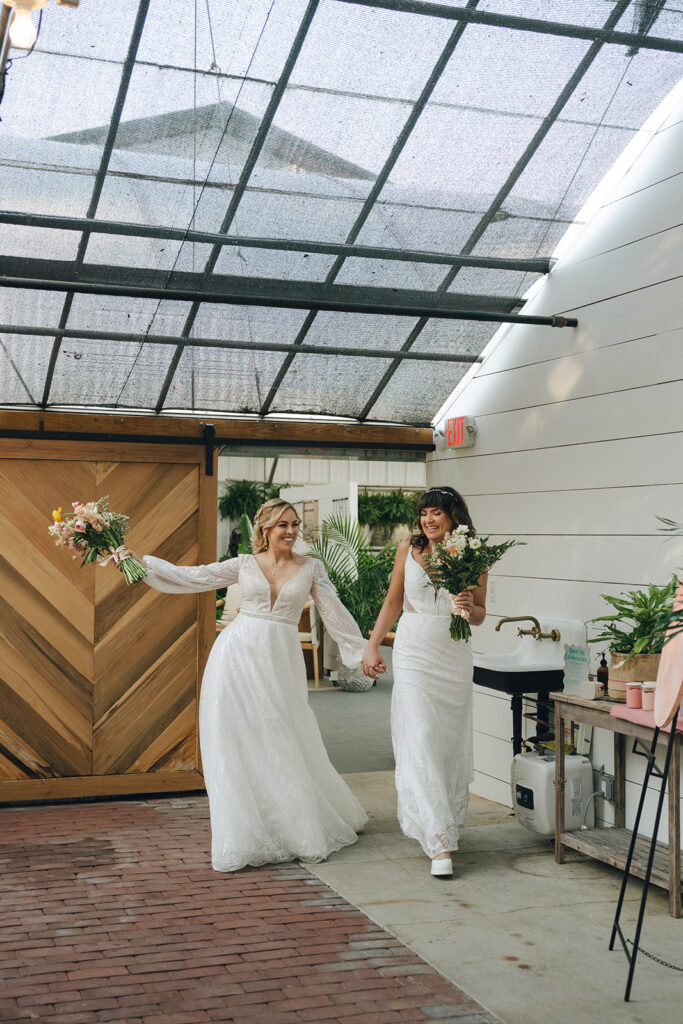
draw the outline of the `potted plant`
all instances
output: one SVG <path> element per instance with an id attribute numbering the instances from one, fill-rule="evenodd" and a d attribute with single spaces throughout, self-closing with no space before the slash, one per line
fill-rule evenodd
<path id="1" fill-rule="evenodd" d="M 609 648 L 611 657 L 610 678 L 610 691 L 612 696 L 621 697 L 626 682 L 649 680 L 656 678 L 667 626 L 669 622 L 678 582 L 675 574 L 669 583 L 661 588 L 651 583 L 647 589 L 628 591 L 617 596 L 602 594 L 601 596 L 612 608 L 611 613 L 593 618 L 588 622 L 604 624 L 599 635 L 590 639 L 589 643 L 603 643 Z M 614 686 L 615 681 L 624 683 L 624 687 Z"/>
<path id="2" fill-rule="evenodd" d="M 309 554 L 321 560 L 342 602 L 354 618 L 364 636 L 369 637 L 387 592 L 395 554 L 395 546 L 387 545 L 379 551 L 374 551 L 357 521 L 351 518 L 335 516 L 324 522 L 321 530 L 309 550 Z M 369 689 L 373 684 L 361 671 L 342 668 L 339 673 L 339 684 L 342 689 L 361 691 Z"/>

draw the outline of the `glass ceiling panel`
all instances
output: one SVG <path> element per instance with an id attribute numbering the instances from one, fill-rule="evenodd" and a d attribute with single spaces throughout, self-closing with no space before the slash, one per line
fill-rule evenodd
<path id="1" fill-rule="evenodd" d="M 0 224 L 0 252 L 3 256 L 32 257 L 44 259 L 71 260 L 75 258 L 81 236 L 80 232 L 26 227 L 14 225 Z"/>
<path id="2" fill-rule="evenodd" d="M 63 296 L 56 292 L 9 288 L 0 288 L 0 321 L 6 325 L 46 327 L 57 325 L 63 302 Z"/>
<path id="3" fill-rule="evenodd" d="M 190 308 L 190 304 L 149 299 L 136 299 L 124 297 L 77 294 L 74 297 L 67 326 L 71 329 L 99 331 L 111 330 L 115 333 L 128 333 L 137 338 L 146 333 L 176 336 L 180 334 Z"/>
<path id="4" fill-rule="evenodd" d="M 335 260 L 334 256 L 297 252 L 287 253 L 281 251 L 227 246 L 222 249 L 214 273 L 250 277 L 273 278 L 279 280 L 324 281 Z"/>
<path id="5" fill-rule="evenodd" d="M 590 45 L 589 41 L 475 24 L 467 27 L 436 88 L 432 99 L 434 103 L 455 104 L 479 111 L 494 111 L 538 118 L 545 116 Z"/>
<path id="6" fill-rule="evenodd" d="M 157 226 L 218 232 L 307 6 L 307 0 L 200 0 L 152 0 L 96 216 Z M 321 0 L 230 231 L 248 236 L 344 241 L 456 22 Z M 467 27 L 359 237 L 360 244 L 458 253 L 463 247 L 591 42 L 472 24 Z M 47 5 L 37 47 L 28 60 L 14 52 L 3 103 L 0 143 L 0 203 L 4 209 L 84 217 L 88 207 L 139 6 L 138 0 L 121 0 L 116 4 Z M 572 219 L 632 136 L 680 77 L 680 54 L 604 45 L 555 124 L 476 246 L 475 254 L 520 257 L 550 255 Z M 389 360 L 324 355 L 325 348 L 340 343 L 387 350 L 401 347 L 416 321 L 407 318 L 318 313 L 304 341 L 321 346 L 321 354 L 297 353 L 271 408 L 275 412 L 357 415 L 380 380 Z M 63 339 L 50 402 L 153 407 L 175 347 Z M 258 411 L 286 353 L 186 349 L 182 356 L 165 408 Z M 370 419 L 427 422 L 470 365 L 404 361 L 370 414 Z M 176 335 L 183 330 L 190 304 L 75 295 L 68 328 Z M 119 266 L 202 271 L 212 247 L 208 244 L 92 234 L 85 260 Z M 293 341 L 306 318 L 306 311 L 201 305 L 193 335 L 248 341 Z M 35 403 L 41 399 L 53 339 L 10 335 L 0 345 L 0 402 Z M 323 281 L 335 256 L 224 247 L 215 272 L 287 280 Z M 434 290 L 450 268 L 414 262 L 346 259 L 338 283 Z M 610 0 L 480 0 L 480 10 L 602 27 L 614 3 Z M 0 256 L 74 259 L 79 232 L 1 225 Z M 0 293 L 2 322 L 56 328 L 65 296 L 7 289 Z M 430 320 L 413 347 L 479 353 L 496 329 L 496 325 Z M 467 268 L 458 271 L 449 291 L 522 295 L 538 275 Z M 652 25 L 646 19 L 659 4 L 631 2 L 618 28 L 683 39 L 683 5 L 669 0 Z"/>
<path id="7" fill-rule="evenodd" d="M 117 406 L 131 404 L 148 408 L 152 407 L 174 350 L 170 347 L 107 341 L 87 341 L 65 337 L 60 348 L 50 394 L 52 404 Z"/>
<path id="8" fill-rule="evenodd" d="M 2 334 L 0 336 L 0 405 L 36 405 L 41 401 L 52 345 L 52 339 L 25 335 Z"/>
<path id="9" fill-rule="evenodd" d="M 258 183 L 258 187 L 252 187 L 247 190 L 238 209 L 232 229 L 233 234 L 246 236 L 305 239 L 320 241 L 344 242 L 362 206 L 361 199 L 343 198 L 338 195 L 314 194 L 310 195 L 288 194 L 279 189 L 268 189 L 263 178 Z M 300 188 L 301 176 L 296 183 Z"/>
<path id="10" fill-rule="evenodd" d="M 390 364 L 390 360 L 306 354 L 298 354 L 295 358 L 277 393 L 271 408 L 271 412 L 292 413 L 311 412 L 315 414 L 351 417 L 358 415 L 387 368 Z M 401 421 L 401 411 L 392 417 L 396 421 Z M 343 387 L 341 381 L 348 382 Z"/>
<path id="11" fill-rule="evenodd" d="M 424 205 L 428 198 L 418 190 L 409 193 L 387 187 L 383 191 L 383 200 L 375 204 L 357 239 L 359 244 L 382 246 L 390 248 L 411 249 L 459 254 L 482 214 L 462 209 L 462 203 L 471 202 L 471 197 L 455 196 L 450 208 Z"/>
<path id="12" fill-rule="evenodd" d="M 349 346 L 360 349 L 383 349 L 396 350 L 400 348 L 417 320 L 409 317 L 336 312 L 319 312 L 306 337 L 305 343 L 322 347 L 337 345 Z M 333 379 L 330 383 L 331 388 L 338 388 L 338 379 Z"/>
<path id="13" fill-rule="evenodd" d="M 366 196 L 383 165 L 411 109 L 408 104 L 322 92 L 287 89 L 279 107 L 256 166 L 256 171 L 269 166 L 269 153 L 276 152 L 282 155 L 285 168 L 304 174 L 320 175 L 334 179 L 339 195 Z"/>
<path id="14" fill-rule="evenodd" d="M 307 316 L 304 310 L 254 306 L 233 306 L 218 304 L 202 303 L 198 311 L 192 332 L 193 337 L 246 342 L 273 342 L 289 343 L 293 341 Z M 284 358 L 284 354 L 278 354 L 279 363 Z"/>
<path id="15" fill-rule="evenodd" d="M 436 289 L 448 270 L 448 266 L 400 261 L 359 258 L 347 258 L 335 280 L 337 284 L 382 287 L 389 287 L 432 291 Z"/>
<path id="16" fill-rule="evenodd" d="M 368 421 L 390 421 L 420 425 L 428 425 L 435 414 L 470 368 L 470 363 L 437 362 L 421 363 L 405 361 L 390 380 L 376 403 L 369 412 Z"/>
<path id="17" fill-rule="evenodd" d="M 325 0 L 317 10 L 291 77 L 292 85 L 335 92 L 416 101 L 452 30 L 452 26 L 438 19 L 415 14 L 346 5 Z"/>
<path id="18" fill-rule="evenodd" d="M 474 249 L 474 255 L 507 256 L 518 258 L 550 257 L 559 241 L 570 225 L 570 221 L 554 220 L 550 217 L 527 218 L 515 216 L 507 216 L 488 225 Z M 461 271 L 456 278 L 452 290 L 460 290 Z"/>
<path id="19" fill-rule="evenodd" d="M 44 142 L 31 142 L 0 136 L 0 202 L 4 210 L 45 214 L 82 217 L 86 215 L 92 191 L 99 154 L 91 152 L 89 161 L 77 161 L 63 144 Z"/>
<path id="20" fill-rule="evenodd" d="M 391 183 L 405 190 L 416 189 L 424 196 L 426 192 L 431 193 L 431 205 L 452 206 L 454 192 L 457 197 L 468 196 L 466 209 L 484 211 L 518 160 L 538 127 L 539 122 L 536 118 L 502 114 L 429 104 L 420 118 L 390 176 Z"/>
<path id="21" fill-rule="evenodd" d="M 152 0 L 138 56 L 140 63 L 187 68 L 199 67 L 208 77 L 212 62 L 227 76 L 240 77 L 248 74 L 254 79 L 264 79 L 273 82 L 279 77 L 306 8 L 308 0 L 288 0 L 274 3 L 270 0 L 249 0 L 248 4 L 240 0 L 204 0 L 196 5 L 184 0 Z M 195 58 L 195 7 L 196 11 L 196 63 Z"/>
<path id="22" fill-rule="evenodd" d="M 578 124 L 557 123 L 550 131 L 511 192 L 511 201 L 521 202 L 523 208 L 534 214 L 571 220 L 632 138 L 634 133 L 625 129 L 599 128 Z M 558 147 L 563 155 L 562 161 L 557 161 Z M 553 174 L 549 173 L 549 166 L 553 166 Z"/>
<path id="23" fill-rule="evenodd" d="M 218 411 L 250 413 L 258 412 L 269 391 L 282 362 L 283 355 L 279 353 L 255 352 L 192 348 L 184 350 L 165 403 L 165 409 L 214 409 Z"/>
<path id="24" fill-rule="evenodd" d="M 675 85 L 681 76 L 681 54 L 642 50 L 635 56 L 629 56 L 626 47 L 603 46 L 581 83 L 562 111 L 561 120 L 577 120 L 638 130 L 648 118 L 657 104 Z M 679 39 L 683 38 L 683 4 L 674 24 L 670 25 L 667 35 Z M 658 35 L 662 27 L 658 21 L 655 28 Z"/>

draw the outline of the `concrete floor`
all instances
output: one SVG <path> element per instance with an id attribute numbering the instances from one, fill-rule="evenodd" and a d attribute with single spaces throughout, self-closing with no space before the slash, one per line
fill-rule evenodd
<path id="1" fill-rule="evenodd" d="M 318 722 L 329 757 L 337 770 L 343 774 L 393 770 L 394 764 L 390 730 L 391 679 L 379 678 L 377 685 L 365 693 L 350 693 L 330 686 L 329 681 L 323 682 L 327 689 L 309 690 L 309 701 Z"/>
<path id="2" fill-rule="evenodd" d="M 371 816 L 368 828 L 357 844 L 333 856 L 327 863 L 309 866 L 311 871 L 508 1024 L 565 1024 L 572 1020 L 617 1024 L 654 1024 L 681 1019 L 681 975 L 639 955 L 630 1004 L 623 1001 L 628 966 L 623 951 L 607 949 L 621 878 L 619 871 L 571 852 L 563 866 L 555 863 L 551 842 L 520 827 L 509 809 L 473 796 L 452 881 L 435 881 L 428 876 L 429 864 L 416 843 L 405 838 L 398 829 L 393 774 L 393 767 L 388 720 L 391 685 L 381 685 L 366 694 L 345 694 L 337 690 L 313 694 L 311 700 L 331 757 Z M 683 920 L 669 918 L 667 895 L 651 886 L 641 944 L 642 948 L 683 967 Z M 641 885 L 631 881 L 622 918 L 625 935 L 633 936 Z"/>
<path id="3" fill-rule="evenodd" d="M 623 1001 L 627 969 L 624 953 L 607 949 L 621 876 L 618 871 L 575 854 L 563 866 L 555 863 L 551 843 L 518 826 L 508 809 L 473 796 L 452 881 L 436 881 L 428 876 L 428 862 L 416 843 L 401 835 L 396 820 L 392 771 L 347 775 L 347 781 L 371 815 L 368 830 L 356 845 L 334 855 L 327 863 L 308 866 L 319 878 L 406 944 L 507 1024 L 567 1024 L 568 1020 L 598 1021 L 602 1024 L 657 1024 L 680 1019 L 681 975 L 639 956 L 630 1004 Z M 667 897 L 653 886 L 649 896 L 641 946 L 676 964 L 683 965 L 683 920 L 669 918 Z M 641 883 L 631 883 L 623 916 L 626 935 L 632 935 Z"/>

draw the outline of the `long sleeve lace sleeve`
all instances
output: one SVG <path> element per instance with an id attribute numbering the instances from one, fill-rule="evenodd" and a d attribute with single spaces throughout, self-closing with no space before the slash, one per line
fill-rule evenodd
<path id="1" fill-rule="evenodd" d="M 145 582 L 154 589 L 167 593 L 188 593 L 205 592 L 228 586 L 238 581 L 242 556 L 224 561 L 198 566 L 179 566 L 154 556 L 144 555 L 142 560 L 147 570 Z"/>
<path id="2" fill-rule="evenodd" d="M 349 668 L 355 668 L 360 665 L 367 641 L 363 637 L 354 619 L 341 602 L 333 585 L 320 561 L 314 559 L 314 572 L 311 590 L 312 597 L 328 632 L 338 644 L 343 663 Z"/>

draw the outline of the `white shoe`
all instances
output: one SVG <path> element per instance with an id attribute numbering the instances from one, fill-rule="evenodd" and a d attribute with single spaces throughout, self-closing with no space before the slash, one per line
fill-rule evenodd
<path id="1" fill-rule="evenodd" d="M 446 878 L 450 878 L 453 874 L 452 859 L 450 858 L 441 858 L 432 860 L 431 865 L 431 875 L 435 877 Z"/>

